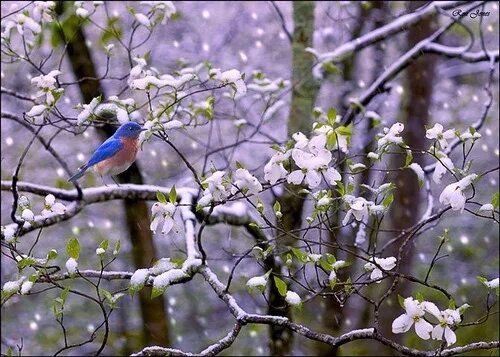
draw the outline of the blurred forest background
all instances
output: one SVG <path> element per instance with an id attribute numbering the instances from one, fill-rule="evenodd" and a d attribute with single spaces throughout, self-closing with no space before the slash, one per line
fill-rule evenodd
<path id="1" fill-rule="evenodd" d="M 92 22 L 76 22 L 74 3 L 56 4 L 56 17 L 76 34 L 64 44 L 55 25 L 46 24 L 37 62 L 50 56 L 45 69 L 61 69 L 60 81 L 66 82 L 64 100 L 58 104 L 60 111 L 77 117 L 76 104 L 87 103 L 96 95 L 132 97 L 139 103 L 147 103 L 146 95 L 128 89 L 125 76 L 130 72 L 130 55 L 147 55 L 149 64 L 162 73 L 169 73 L 207 61 L 224 70 L 235 68 L 245 73 L 247 85 L 257 70 L 271 79 L 287 81 L 271 114 L 265 102 L 250 95 L 235 104 L 216 91 L 212 124 L 170 130 L 169 138 L 197 171 L 207 170 L 205 159 L 208 151 L 219 150 L 208 160 L 221 170 L 239 161 L 263 182 L 263 168 L 273 153 L 270 144 L 286 142 L 295 131 L 309 132 L 313 120 L 299 108 L 292 107 L 292 93 L 298 77 L 306 107 L 336 108 L 341 117 L 353 106 L 353 98 L 359 98 L 389 66 L 454 16 L 448 8 L 376 43 L 350 53 L 323 69 L 322 79 L 311 76 L 314 57 L 303 48 L 312 47 L 321 54 L 430 5 L 426 2 L 393 1 L 281 2 L 174 2 L 177 13 L 150 33 L 137 25 L 127 7 L 143 10 L 141 2 L 104 2 L 92 16 Z M 470 63 L 449 55 L 425 53 L 388 82 L 381 94 L 375 96 L 365 108 L 380 115 L 380 127 L 373 118 L 355 121 L 351 152 L 366 155 L 366 148 L 375 133 L 397 121 L 405 124 L 404 139 L 413 148 L 428 149 L 431 142 L 425 138 L 425 127 L 439 123 L 462 132 L 478 120 L 488 98 L 484 89 L 490 74 L 489 60 Z M 224 303 L 209 290 L 199 274 L 189 282 L 169 287 L 161 297 L 149 300 L 150 290 L 121 298 L 110 319 L 111 331 L 103 355 L 131 354 L 148 345 L 162 345 L 186 351 L 200 351 L 226 334 L 235 324 Z M 87 206 L 70 220 L 43 229 L 36 249 L 42 257 L 52 248 L 61 253 L 53 263 L 64 268 L 66 242 L 76 236 L 81 244 L 79 268 L 99 269 L 94 250 L 102 240 L 121 241 L 121 253 L 108 269 L 131 272 L 146 267 L 159 258 L 185 259 L 184 229 L 151 236 L 149 214 L 152 202 L 113 200 Z M 423 279 L 440 243 L 438 236 L 449 227 L 449 240 L 442 247 L 443 258 L 437 261 L 430 277 L 433 284 L 446 288 L 456 299 L 457 306 L 468 302 L 467 321 L 475 321 L 485 314 L 486 293 L 475 276 L 499 277 L 499 236 L 497 223 L 454 211 L 444 214 L 437 224 L 431 224 L 413 244 L 402 270 Z M 10 298 L 2 307 L 1 330 L 2 353 L 22 343 L 22 355 L 47 355 L 62 347 L 60 326 L 55 321 L 51 305 L 60 291 L 37 289 L 38 293 Z M 497 2 L 484 2 L 484 9 L 490 16 L 460 19 L 465 26 L 454 25 L 437 41 L 448 46 L 466 46 L 472 33 L 475 40 L 470 52 L 482 52 L 482 44 L 496 55 L 492 84 L 493 103 L 480 130 L 482 137 L 470 152 L 475 172 L 483 172 L 499 165 L 498 72 L 499 12 Z M 221 355 L 313 355 L 373 355 L 400 354 L 375 340 L 357 340 L 335 349 L 297 334 L 283 346 L 272 343 L 267 325 L 251 324 L 242 329 L 234 344 Z M 355 295 L 343 305 L 331 296 L 315 296 L 293 313 L 293 320 L 334 336 L 356 329 L 372 327 L 373 312 L 363 299 Z M 153 137 L 138 154 L 137 165 L 121 175 L 120 181 L 162 186 L 195 187 L 192 174 L 174 149 Z M 413 171 L 397 171 L 386 174 L 374 172 L 356 176 L 356 183 L 394 182 L 397 186 L 393 205 L 386 217 L 379 239 L 385 243 L 394 233 L 414 224 L 425 208 L 424 191 L 418 189 Z M 254 245 L 253 238 L 244 227 L 221 224 L 205 226 L 203 240 L 210 267 L 224 283 L 239 257 Z M 33 133 L 24 124 L 3 117 L 1 128 L 2 226 L 11 223 L 12 195 L 6 188 Z M 113 127 L 91 126 L 78 135 L 52 126 L 41 133 L 73 171 L 89 159 L 96 147 L 113 131 Z M 20 181 L 72 190 L 65 169 L 45 150 L 42 143 L 35 140 L 18 175 Z M 2 50 L 2 111 L 23 115 L 33 104 L 5 93 L 4 89 L 28 95 L 35 93 L 29 79 L 40 74 L 26 61 L 11 62 Z M 100 322 L 100 309 L 87 300 L 71 294 L 65 305 L 65 323 L 71 343 L 89 337 Z M 266 273 L 251 257 L 244 259 L 234 274 L 231 291 L 243 309 L 260 314 L 268 313 L 268 305 L 261 295 L 249 294 L 244 285 L 249 278 Z M 395 296 L 385 300 L 380 329 L 389 337 L 412 348 L 436 348 L 436 342 L 420 340 L 413 332 L 396 336 L 389 331 L 392 320 L 402 313 Z M 485 323 L 462 328 L 457 331 L 458 344 L 499 339 L 498 303 Z M 109 27 L 110 19 L 126 42 L 133 31 L 146 42 L 129 53 L 116 44 L 109 62 L 104 45 L 117 42 L 94 23 Z M 476 188 L 475 202 L 488 203 L 498 188 L 498 170 L 486 176 Z M 312 27 L 308 43 L 292 43 L 295 18 Z M 2 248 L 2 284 L 17 275 L 17 269 Z M 62 353 L 69 355 L 94 354 L 101 341 L 97 340 Z M 293 212 L 290 229 L 304 224 L 311 202 L 306 200 L 304 208 Z M 38 238 L 36 230 L 19 239 L 18 248 L 26 252 Z M 337 231 L 338 242 L 353 242 L 357 232 L 348 226 Z M 82 188 L 102 186 L 99 177 L 91 173 L 81 180 Z M 128 288 L 128 280 L 103 281 L 110 292 Z M 261 198 L 270 211 L 277 191 L 268 191 Z M 13 2 L 2 1 L 2 30 Z M 43 198 L 27 193 L 38 213 L 43 207 Z M 346 275 L 359 276 L 363 264 L 354 264 Z M 422 167 L 433 162 L 427 155 L 414 156 Z M 498 349 L 470 352 L 471 356 L 498 354 Z M 436 198 L 450 180 L 433 186 L 432 191 Z M 426 298 L 439 300 L 439 295 L 431 289 L 422 289 Z M 449 155 L 455 163 L 462 161 L 461 147 Z M 400 291 L 413 296 L 418 289 L 410 284 Z M 86 281 L 76 280 L 71 283 L 74 288 L 86 289 Z M 385 286 L 386 282 L 368 287 L 370 294 Z M 386 168 L 402 166 L 399 156 Z M 139 119 L 147 114 L 146 105 L 138 110 Z M 293 201 L 283 199 L 281 207 L 292 207 Z M 90 0 L 82 5 L 89 10 L 95 8 Z M 339 251 L 337 259 L 353 260 Z M 19 9 L 31 2 L 15 2 Z M 92 76 L 101 80 L 79 80 Z M 299 52 L 306 56 L 302 64 Z M 308 238 L 316 239 L 314 231 Z"/>

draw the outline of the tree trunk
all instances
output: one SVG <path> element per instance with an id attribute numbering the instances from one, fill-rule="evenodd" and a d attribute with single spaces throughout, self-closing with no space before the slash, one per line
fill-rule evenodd
<path id="1" fill-rule="evenodd" d="M 314 62 L 313 56 L 304 50 L 308 47 L 312 47 L 313 43 L 314 19 L 314 13 L 315 5 L 313 1 L 295 1 L 293 5 L 293 13 L 294 27 L 292 43 L 292 82 L 293 86 L 290 111 L 288 119 L 287 130 L 288 137 L 299 131 L 307 135 L 310 131 L 312 124 L 311 115 L 319 88 L 317 81 L 313 78 L 311 70 Z M 277 199 L 281 205 L 283 217 L 278 225 L 283 231 L 290 232 L 301 227 L 304 196 L 297 193 L 301 187 L 286 184 L 284 194 Z M 291 353 L 293 346 L 293 335 L 285 328 L 278 326 L 270 326 L 270 354 L 283 356 Z M 284 299 L 272 283 L 269 295 L 270 306 L 268 310 L 269 314 L 291 317 L 291 313 Z M 282 237 L 277 240 L 281 246 L 295 246 L 295 238 L 290 233 Z"/>
<path id="2" fill-rule="evenodd" d="M 135 268 L 142 268 L 149 267 L 156 259 L 156 254 L 151 232 L 149 228 L 150 221 L 148 209 L 145 201 L 135 200 L 125 200 L 124 205 L 126 212 L 126 221 L 130 239 L 133 247 L 132 252 Z M 139 293 L 139 298 L 143 323 L 143 335 L 140 347 L 147 345 L 169 346 L 169 340 L 166 311 L 162 297 L 151 299 L 151 288 L 146 287 Z M 89 50 L 86 45 L 86 39 L 82 27 L 77 27 L 73 36 L 66 39 L 67 45 L 66 51 L 76 78 L 99 78 Z M 88 103 L 95 97 L 101 95 L 105 96 L 98 80 L 89 79 L 78 82 L 84 102 Z M 143 184 L 143 178 L 135 162 L 129 169 L 118 176 L 119 182 L 126 183 Z M 115 128 L 107 123 L 99 133 L 104 141 L 115 132 Z M 59 18 L 64 12 L 63 3 L 58 1 L 56 9 Z M 60 28 L 60 36 L 65 37 Z"/>
<path id="3" fill-rule="evenodd" d="M 323 301 L 325 305 L 322 321 L 325 331 L 335 336 L 341 333 L 345 319 L 349 315 L 348 306 L 341 303 L 333 296 Z M 368 22 L 374 8 L 379 9 L 384 6 L 382 1 L 367 2 L 359 3 L 359 7 L 358 20 L 351 36 L 352 39 L 359 37 Z M 345 84 L 349 82 L 356 83 L 357 78 L 356 73 L 356 61 L 358 56 L 358 52 L 354 52 L 342 61 L 342 79 Z M 326 356 L 336 356 L 339 352 L 339 348 L 322 343 L 315 343 L 316 354 Z M 347 110 L 349 105 L 346 99 L 352 89 L 346 86 L 340 95 L 337 107 L 341 107 L 343 113 Z M 332 227 L 336 227 L 340 226 L 341 219 L 339 203 L 332 208 L 331 222 Z M 352 239 L 347 237 L 340 237 L 341 233 L 340 229 L 332 229 L 329 236 L 329 241 L 331 245 L 336 244 L 337 240 Z M 355 265 L 339 270 L 337 274 L 339 281 L 345 281 L 355 269 Z M 332 247 L 328 247 L 328 252 L 332 254 L 338 259 L 349 260 L 349 257 L 343 252 Z M 359 184 L 363 183 L 368 180 L 369 170 L 363 172 Z M 341 166 L 337 168 L 340 172 L 345 171 L 345 165 L 343 162 Z M 370 128 L 370 124 L 366 124 L 366 128 Z M 351 321 L 355 319 L 351 315 Z M 364 135 L 362 132 L 358 134 Z"/>
<path id="4" fill-rule="evenodd" d="M 403 135 L 405 143 L 414 149 L 424 150 L 426 145 L 424 125 L 428 123 L 433 89 L 433 81 L 435 76 L 436 58 L 431 54 L 415 60 L 407 69 L 404 84 L 404 95 L 402 99 L 399 121 L 405 124 Z M 418 182 L 412 170 L 407 169 L 400 171 L 390 180 L 398 185 L 395 191 L 393 208 L 389 211 L 392 229 L 403 230 L 415 224 L 420 216 L 420 204 L 423 193 L 418 186 Z M 416 26 L 410 28 L 407 34 L 408 50 L 437 30 L 438 24 L 435 17 L 423 20 Z M 391 324 L 399 311 L 393 308 L 384 309 L 386 325 L 382 326 L 383 332 L 386 336 L 391 336 L 397 341 L 401 339 L 401 335 L 393 335 L 391 329 Z M 401 273 L 406 274 L 412 270 L 414 254 L 413 245 L 409 243 L 403 256 L 404 262 L 400 267 Z M 401 281 L 395 292 L 405 297 L 410 295 L 410 285 L 405 281 Z M 408 2 L 408 9 L 412 11 L 426 4 L 425 1 Z M 401 244 L 395 244 L 387 254 L 387 256 L 397 256 Z M 393 165 L 398 168 L 404 166 L 404 154 L 395 159 Z M 414 155 L 414 161 L 423 166 L 423 155 Z M 397 300 L 392 302 L 397 304 Z"/>

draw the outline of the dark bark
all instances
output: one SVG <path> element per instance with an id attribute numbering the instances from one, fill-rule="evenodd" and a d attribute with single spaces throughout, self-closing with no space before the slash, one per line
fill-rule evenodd
<path id="1" fill-rule="evenodd" d="M 126 221 L 130 239 L 133 247 L 132 252 L 135 268 L 141 268 L 149 267 L 156 259 L 156 254 L 152 234 L 149 229 L 150 219 L 146 202 L 138 200 L 124 200 L 124 206 L 126 213 Z M 166 311 L 163 298 L 159 297 L 154 299 L 150 299 L 151 288 L 144 288 L 139 295 L 143 324 L 142 346 L 149 345 L 169 346 L 169 340 Z M 79 25 L 73 35 L 65 39 L 67 43 L 66 53 L 76 78 L 99 78 L 90 52 L 86 45 L 86 40 L 83 28 Z M 102 95 L 105 99 L 105 94 L 98 80 L 92 79 L 86 79 L 78 83 L 84 103 L 88 103 L 95 97 Z M 119 183 L 127 183 L 142 184 L 143 180 L 138 166 L 134 163 L 129 169 L 118 176 Z M 98 132 L 103 140 L 112 135 L 117 128 L 109 123 L 103 126 Z M 63 2 L 58 2 L 56 10 L 60 18 L 64 14 Z M 64 34 L 60 28 L 60 36 L 64 39 Z"/>
<path id="2" fill-rule="evenodd" d="M 346 316 L 348 316 L 348 306 L 333 296 L 325 300 L 325 311 L 322 317 L 323 325 L 326 331 L 335 336 L 341 333 Z M 378 14 L 384 6 L 384 2 L 380 1 L 371 1 L 373 2 L 359 3 L 359 10 L 356 23 L 351 36 L 352 39 L 359 37 L 371 18 L 373 14 Z M 356 83 L 357 78 L 356 73 L 357 60 L 359 52 L 354 52 L 342 61 L 342 81 L 345 83 Z M 336 244 L 340 233 L 340 229 L 332 229 L 329 237 L 330 245 L 328 248 L 328 252 L 334 255 L 338 259 L 351 259 L 343 252 L 336 249 L 331 246 Z M 316 344 L 316 352 L 318 355 L 331 356 L 336 356 L 339 352 L 339 348 L 324 344 Z M 340 95 L 338 106 L 342 106 L 342 112 L 346 112 L 348 105 L 347 98 L 353 87 L 345 86 L 345 90 Z M 340 214 L 340 208 L 336 205 L 332 208 L 331 223 L 332 227 L 338 227 L 342 218 Z M 339 270 L 337 274 L 339 281 L 345 281 L 355 269 L 355 265 Z M 369 171 L 365 171 L 362 175 L 359 184 L 369 181 Z M 345 171 L 345 165 L 337 168 L 341 172 Z M 372 124 L 368 123 L 361 129 L 370 128 Z M 343 237 L 339 240 L 347 239 L 354 240 L 350 237 Z M 374 21 L 374 28 L 377 28 L 377 21 Z M 354 320 L 353 315 L 350 320 Z M 368 146 L 365 150 L 369 150 Z"/>
<path id="3" fill-rule="evenodd" d="M 415 149 L 425 149 L 426 145 L 424 125 L 429 122 L 429 112 L 431 105 L 437 58 L 433 55 L 429 55 L 420 58 L 415 61 L 407 68 L 404 83 L 404 92 L 399 119 L 406 126 L 403 135 L 406 144 Z M 420 204 L 423 193 L 412 170 L 407 169 L 398 172 L 395 176 L 390 178 L 390 182 L 395 182 L 397 187 L 394 196 L 393 209 L 390 210 L 390 220 L 393 229 L 403 230 L 415 224 L 420 216 Z M 422 20 L 417 26 L 410 28 L 407 34 L 407 46 L 408 50 L 437 30 L 438 24 L 435 17 Z M 395 341 L 401 340 L 401 335 L 394 335 L 391 330 L 391 323 L 399 312 L 395 309 L 384 309 L 384 316 L 385 323 L 382 328 L 386 336 L 391 336 Z M 405 261 L 400 267 L 400 272 L 404 274 L 410 273 L 413 267 L 414 254 L 413 245 L 407 244 L 405 253 L 401 258 Z M 395 292 L 405 297 L 411 295 L 410 284 L 401 280 Z M 408 9 L 412 11 L 426 4 L 425 1 L 408 2 Z M 404 167 L 404 154 L 394 159 L 393 167 Z M 386 256 L 397 256 L 401 244 L 395 244 Z M 423 155 L 414 155 L 414 161 L 423 166 Z"/>

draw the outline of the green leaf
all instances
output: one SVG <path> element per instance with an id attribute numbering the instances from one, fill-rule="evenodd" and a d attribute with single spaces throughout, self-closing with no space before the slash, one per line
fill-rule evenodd
<path id="1" fill-rule="evenodd" d="M 285 296 L 286 296 L 287 290 L 287 285 L 283 280 L 276 276 L 274 276 L 274 281 L 280 295 Z"/>
<path id="2" fill-rule="evenodd" d="M 423 293 L 419 291 L 420 292 L 417 292 L 416 296 L 416 300 L 421 303 L 425 300 Z"/>
<path id="3" fill-rule="evenodd" d="M 320 266 L 325 270 L 329 272 L 333 269 L 332 264 L 327 261 L 327 259 L 323 258 L 319 261 Z"/>
<path id="4" fill-rule="evenodd" d="M 100 293 L 104 296 L 107 301 L 108 299 L 108 302 L 113 302 L 113 297 L 111 293 L 107 290 L 103 288 L 100 288 Z"/>
<path id="5" fill-rule="evenodd" d="M 151 299 L 153 299 L 159 296 L 163 295 L 167 288 L 167 286 L 162 286 L 160 287 L 153 287 L 151 295 Z"/>
<path id="6" fill-rule="evenodd" d="M 333 107 L 329 109 L 327 113 L 327 116 L 329 124 L 333 126 L 334 125 L 336 121 L 337 113 L 336 108 Z"/>
<path id="7" fill-rule="evenodd" d="M 336 131 L 329 131 L 327 135 L 327 147 L 330 151 L 331 150 L 336 146 L 337 140 L 337 136 L 335 132 Z"/>
<path id="8" fill-rule="evenodd" d="M 336 75 L 334 74 L 338 74 L 340 72 L 337 66 L 336 66 L 331 62 L 326 62 L 328 63 L 323 63 L 322 66 L 323 69 L 326 73 Z"/>
<path id="9" fill-rule="evenodd" d="M 398 294 L 397 296 L 399 305 L 404 309 L 405 309 L 404 300 L 405 300 L 402 296 Z"/>
<path id="10" fill-rule="evenodd" d="M 408 167 L 412 162 L 413 158 L 413 155 L 411 150 L 406 150 L 405 165 L 404 167 Z"/>
<path id="11" fill-rule="evenodd" d="M 275 213 L 277 212 L 281 212 L 281 206 L 279 201 L 275 201 L 274 206 L 273 204 L 273 209 Z"/>
<path id="12" fill-rule="evenodd" d="M 47 259 L 48 261 L 51 260 L 55 259 L 58 255 L 58 254 L 57 250 L 53 249 L 51 249 L 47 254 Z"/>
<path id="13" fill-rule="evenodd" d="M 481 276 L 477 276 L 477 278 L 480 282 L 481 283 L 486 286 L 488 286 L 485 284 L 489 281 L 487 279 Z"/>
<path id="14" fill-rule="evenodd" d="M 80 251 L 80 244 L 77 238 L 71 238 L 68 242 L 66 248 L 67 253 L 69 257 L 74 258 L 76 261 L 79 257 Z"/>
<path id="15" fill-rule="evenodd" d="M 69 294 L 69 287 L 65 287 L 61 293 L 60 297 L 64 305 L 64 302 L 65 304 L 67 298 Z"/>
<path id="16" fill-rule="evenodd" d="M 333 264 L 337 261 L 336 260 L 335 256 L 329 253 L 326 253 L 326 258 L 328 262 L 328 263 Z"/>
<path id="17" fill-rule="evenodd" d="M 109 241 L 106 239 L 107 240 L 103 240 L 99 245 L 99 248 L 101 248 L 105 250 L 107 250 L 107 249 L 109 245 Z"/>
<path id="18" fill-rule="evenodd" d="M 345 187 L 343 183 L 344 182 L 338 181 L 337 182 L 337 186 L 336 190 L 339 194 L 340 196 L 344 196 L 345 194 Z"/>
<path id="19" fill-rule="evenodd" d="M 236 163 L 237 170 L 238 169 L 244 169 L 244 167 L 241 163 L 241 162 L 237 160 Z"/>
<path id="20" fill-rule="evenodd" d="M 301 250 L 297 248 L 293 248 L 293 246 L 291 249 L 293 253 L 302 263 L 306 263 L 309 262 L 308 254 L 307 254 Z"/>
<path id="21" fill-rule="evenodd" d="M 382 203 L 385 208 L 386 206 L 386 208 L 390 206 L 394 200 L 394 196 L 393 193 L 389 193 L 384 199 Z"/>
<path id="22" fill-rule="evenodd" d="M 452 299 L 450 299 L 449 302 L 448 308 L 454 310 L 456 309 L 456 305 L 454 300 Z"/>
<path id="23" fill-rule="evenodd" d="M 121 247 L 121 241 L 119 240 L 118 239 L 115 243 L 114 249 L 113 251 L 113 255 L 115 255 L 115 256 L 119 254 Z"/>
<path id="24" fill-rule="evenodd" d="M 164 204 L 168 203 L 167 202 L 165 195 L 162 192 L 158 191 L 156 193 L 156 197 L 159 202 Z"/>
<path id="25" fill-rule="evenodd" d="M 175 185 L 173 185 L 169 193 L 169 199 L 170 203 L 175 204 L 177 201 L 177 194 Z"/>
<path id="26" fill-rule="evenodd" d="M 18 269 L 22 270 L 27 267 L 32 266 L 36 262 L 34 258 L 30 257 L 25 257 L 18 261 L 17 264 Z"/>
<path id="27" fill-rule="evenodd" d="M 350 137 L 352 136 L 352 124 L 347 125 L 349 126 L 340 126 L 335 129 L 335 132 L 339 135 Z"/>
<path id="28" fill-rule="evenodd" d="M 494 209 L 497 209 L 499 206 L 500 196 L 499 198 L 499 193 L 498 191 L 492 196 L 491 203 L 493 205 Z"/>

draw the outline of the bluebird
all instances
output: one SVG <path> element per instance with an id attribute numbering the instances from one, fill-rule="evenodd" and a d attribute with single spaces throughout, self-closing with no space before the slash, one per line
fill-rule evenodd
<path id="1" fill-rule="evenodd" d="M 139 145 L 139 135 L 143 130 L 140 125 L 134 122 L 127 122 L 119 127 L 114 134 L 103 143 L 94 153 L 88 162 L 79 168 L 77 173 L 67 180 L 73 183 L 83 176 L 89 168 L 94 167 L 94 171 L 101 175 L 117 175 L 123 172 L 129 168 L 135 160 Z"/>

